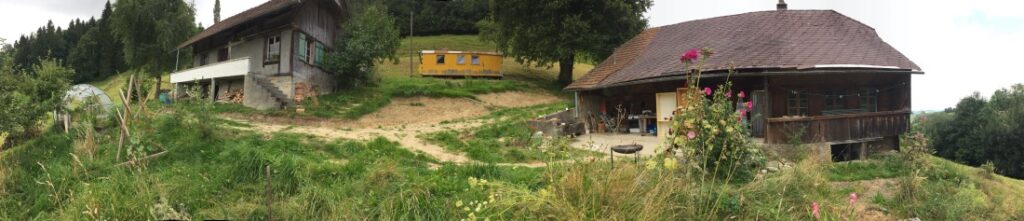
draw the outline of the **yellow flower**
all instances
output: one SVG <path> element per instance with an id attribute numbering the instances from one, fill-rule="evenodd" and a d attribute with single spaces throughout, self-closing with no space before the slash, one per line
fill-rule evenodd
<path id="1" fill-rule="evenodd" d="M 457 208 L 462 206 L 463 205 L 463 201 L 460 200 L 456 202 L 455 205 Z"/>
<path id="2" fill-rule="evenodd" d="M 674 170 L 678 168 L 678 161 L 675 159 L 670 157 L 664 159 L 664 165 L 667 169 L 672 170 Z"/>

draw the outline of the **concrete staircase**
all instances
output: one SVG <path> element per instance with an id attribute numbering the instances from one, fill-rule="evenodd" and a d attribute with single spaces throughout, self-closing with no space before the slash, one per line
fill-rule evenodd
<path id="1" fill-rule="evenodd" d="M 295 105 L 294 101 L 291 99 L 268 79 L 264 77 L 258 75 L 253 77 L 257 86 L 267 91 L 276 102 L 282 107 L 291 107 Z"/>

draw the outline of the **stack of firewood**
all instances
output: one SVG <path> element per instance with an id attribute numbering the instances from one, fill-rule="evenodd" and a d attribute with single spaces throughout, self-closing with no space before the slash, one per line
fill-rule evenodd
<path id="1" fill-rule="evenodd" d="M 242 103 L 244 98 L 244 94 L 242 90 L 240 89 L 236 89 L 228 92 L 228 93 L 223 94 L 222 93 L 218 99 L 220 101 L 228 103 Z"/>

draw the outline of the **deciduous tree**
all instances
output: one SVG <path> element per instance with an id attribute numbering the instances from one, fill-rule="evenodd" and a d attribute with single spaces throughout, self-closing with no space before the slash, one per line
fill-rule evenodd
<path id="1" fill-rule="evenodd" d="M 374 5 L 369 5 L 345 25 L 345 34 L 337 39 L 335 45 L 336 50 L 327 55 L 326 67 L 337 76 L 338 82 L 344 87 L 356 87 L 368 81 L 372 76 L 374 64 L 388 59 L 397 62 L 396 51 L 400 44 L 399 33 L 394 24 L 394 19 L 389 16 L 384 9 Z"/>
<path id="2" fill-rule="evenodd" d="M 119 0 L 115 3 L 112 18 L 112 29 L 115 34 L 124 44 L 124 49 L 125 60 L 130 66 L 144 68 L 160 82 L 161 74 L 172 69 L 176 58 L 176 47 L 193 35 L 196 28 L 194 21 L 194 9 L 182 0 Z M 157 90 L 161 89 L 158 83 Z"/>
<path id="3" fill-rule="evenodd" d="M 516 59 L 518 62 L 547 67 L 558 61 L 560 68 L 558 81 L 563 84 L 571 83 L 573 65 L 578 57 L 593 60 L 600 60 L 610 55 L 614 49 L 647 27 L 647 20 L 642 16 L 651 6 L 652 0 L 501 0 L 491 2 L 491 16 L 478 24 L 481 28 L 481 34 L 484 39 L 495 42 L 501 52 Z"/>

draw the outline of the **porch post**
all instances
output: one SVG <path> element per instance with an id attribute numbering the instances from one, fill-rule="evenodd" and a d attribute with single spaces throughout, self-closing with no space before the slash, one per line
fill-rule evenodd
<path id="1" fill-rule="evenodd" d="M 575 117 L 578 118 L 580 117 L 580 103 L 579 92 L 577 91 L 578 92 L 574 92 L 574 101 Z"/>
<path id="2" fill-rule="evenodd" d="M 770 119 L 772 115 L 771 110 L 772 112 L 772 105 L 771 101 L 772 99 L 769 86 L 769 77 L 765 74 L 763 83 L 764 87 L 765 95 L 765 107 L 761 107 L 766 111 L 763 111 L 765 116 L 763 116 L 765 129 L 764 128 L 765 138 L 765 143 L 770 144 L 772 139 L 771 138 L 771 134 L 770 125 L 771 125 L 768 119 Z"/>
<path id="3" fill-rule="evenodd" d="M 215 78 L 211 78 L 210 91 L 209 95 L 210 93 L 211 102 L 215 102 L 216 100 L 216 92 L 217 94 L 216 87 L 216 82 Z"/>

